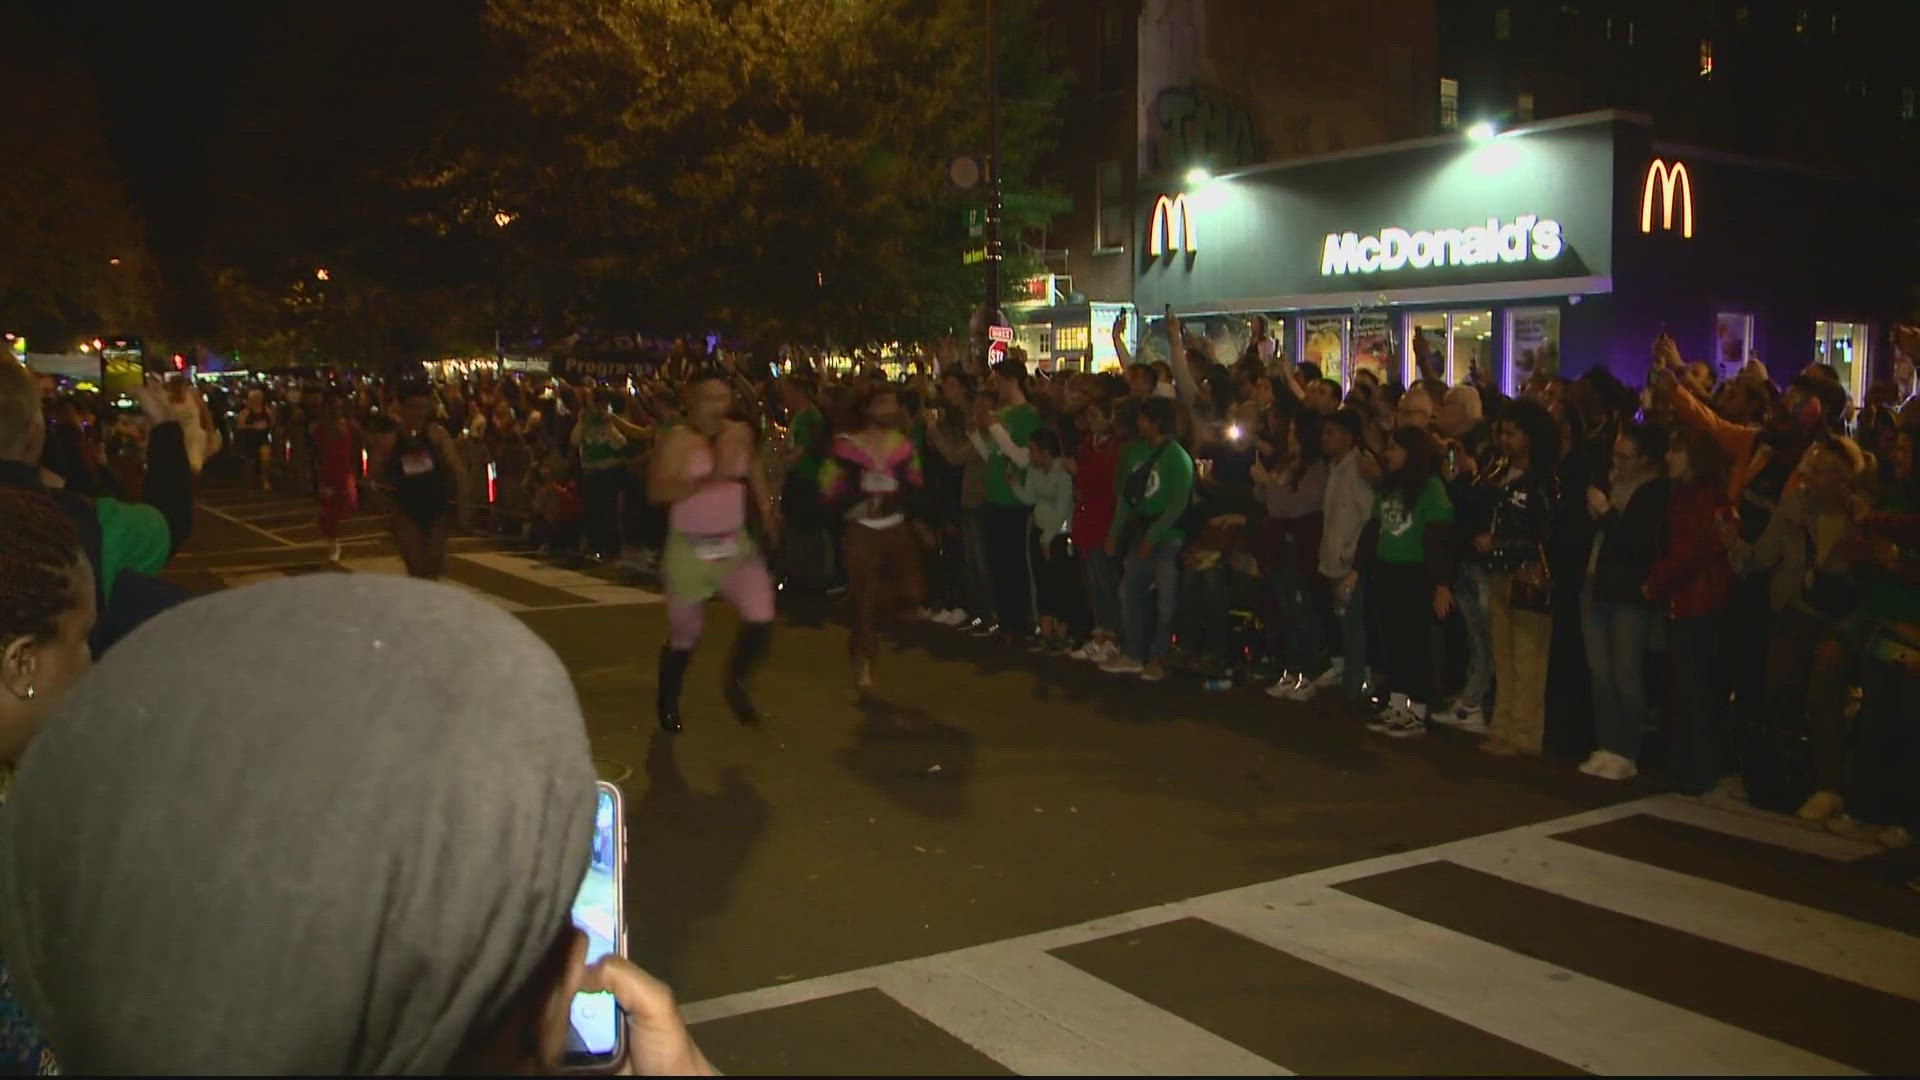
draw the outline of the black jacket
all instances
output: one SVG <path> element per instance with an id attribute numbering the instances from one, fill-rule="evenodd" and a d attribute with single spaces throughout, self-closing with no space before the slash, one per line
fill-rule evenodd
<path id="1" fill-rule="evenodd" d="M 1602 544 L 1593 572 L 1592 590 L 1595 600 L 1647 604 L 1643 590 L 1659 554 L 1669 494 L 1669 483 L 1663 476 L 1645 481 L 1636 489 L 1625 507 L 1613 507 L 1598 523 L 1596 542 Z"/>
<path id="2" fill-rule="evenodd" d="M 1489 488 L 1492 505 L 1490 522 L 1485 532 L 1492 535 L 1493 551 L 1484 557 L 1473 548 L 1470 536 L 1466 541 L 1468 557 L 1477 563 L 1498 570 L 1513 570 L 1542 563 L 1546 546 L 1552 538 L 1557 484 L 1550 480 L 1541 483 L 1531 476 L 1508 473 Z"/>

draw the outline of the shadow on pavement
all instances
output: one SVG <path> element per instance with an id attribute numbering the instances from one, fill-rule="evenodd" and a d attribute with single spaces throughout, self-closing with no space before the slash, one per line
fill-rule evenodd
<path id="1" fill-rule="evenodd" d="M 976 759 L 975 736 L 955 726 L 937 721 L 927 709 L 891 703 L 864 693 L 857 704 L 862 719 L 853 732 L 854 745 L 839 753 L 849 771 L 902 807 L 930 814 L 957 815 L 964 813 Z"/>
<path id="2" fill-rule="evenodd" d="M 657 733 L 652 740 L 645 765 L 646 789 L 628 804 L 628 920 L 630 949 L 636 962 L 672 985 L 687 978 L 686 962 L 704 924 L 720 921 L 732 900 L 738 875 L 771 822 L 772 809 L 737 766 L 721 771 L 719 794 L 701 794 L 689 786 L 676 759 L 676 739 Z M 664 868 L 676 875 L 669 883 L 658 880 L 656 876 Z"/>

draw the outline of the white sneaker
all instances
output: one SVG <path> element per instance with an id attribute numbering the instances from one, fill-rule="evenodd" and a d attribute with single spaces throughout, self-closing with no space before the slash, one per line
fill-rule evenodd
<path id="1" fill-rule="evenodd" d="M 916 609 L 915 614 L 916 618 L 923 621 L 932 621 L 940 614 L 927 607 L 921 607 Z"/>
<path id="2" fill-rule="evenodd" d="M 1375 730 L 1392 738 L 1401 739 L 1421 736 L 1426 734 L 1426 723 L 1411 713 L 1402 713 Z"/>
<path id="3" fill-rule="evenodd" d="M 946 611 L 937 616 L 935 620 L 942 624 L 951 627 L 955 627 L 963 625 L 969 621 L 969 615 L 964 609 L 954 608 Z"/>
<path id="4" fill-rule="evenodd" d="M 1443 725 L 1475 734 L 1485 734 L 1490 730 L 1484 716 L 1483 710 L 1477 707 L 1463 705 L 1455 708 L 1441 711 L 1431 716 L 1434 721 Z"/>
<path id="5" fill-rule="evenodd" d="M 1290 700 L 1303 703 L 1313 700 L 1317 695 L 1320 689 L 1315 681 L 1308 681 L 1303 678 L 1293 689 L 1288 696 Z"/>
<path id="6" fill-rule="evenodd" d="M 1623 756 L 1609 752 L 1604 752 L 1604 759 L 1590 775 L 1603 779 L 1618 781 L 1633 779 L 1637 774 L 1637 764 Z"/>
<path id="7" fill-rule="evenodd" d="M 339 563 L 342 558 L 342 545 L 337 539 L 332 543 L 328 561 L 335 563 Z"/>
<path id="8" fill-rule="evenodd" d="M 1369 730 L 1383 733 L 1400 720 L 1412 718 L 1408 708 L 1409 702 L 1405 694 L 1394 693 L 1390 695 L 1389 704 L 1379 712 L 1376 718 L 1366 726 Z"/>
<path id="9" fill-rule="evenodd" d="M 1122 675 L 1139 675 L 1143 670 L 1144 664 L 1139 660 L 1124 656 L 1115 656 L 1102 663 L 1100 669 L 1103 673 Z"/>
<path id="10" fill-rule="evenodd" d="M 1139 677 L 1143 682 L 1158 682 L 1164 680 L 1167 676 L 1167 671 L 1157 662 L 1140 666 Z"/>
<path id="11" fill-rule="evenodd" d="M 1320 689 L 1326 689 L 1340 684 L 1344 677 L 1345 667 L 1345 658 L 1334 658 L 1326 671 L 1313 680 L 1313 685 Z"/>
<path id="12" fill-rule="evenodd" d="M 1282 674 L 1278 681 L 1264 691 L 1270 697 L 1281 700 L 1288 700 L 1293 690 L 1297 688 L 1299 677 L 1291 672 Z"/>

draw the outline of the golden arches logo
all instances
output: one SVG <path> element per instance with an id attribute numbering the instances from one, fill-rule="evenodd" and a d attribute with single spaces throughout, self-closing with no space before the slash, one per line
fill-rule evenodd
<path id="1" fill-rule="evenodd" d="M 1662 207 L 1662 228 L 1670 231 L 1673 227 L 1675 195 L 1680 197 L 1681 234 L 1686 238 L 1693 237 L 1693 203 L 1689 171 L 1685 164 L 1677 161 L 1670 166 L 1661 159 L 1655 158 L 1650 165 L 1644 182 L 1641 229 L 1643 233 L 1650 234 L 1653 228 L 1653 210 L 1656 184 L 1660 186 Z"/>
<path id="2" fill-rule="evenodd" d="M 1174 251 L 1183 251 L 1191 255 L 1197 251 L 1197 233 L 1194 215 L 1188 196 L 1184 193 L 1173 196 L 1162 195 L 1157 198 L 1151 218 L 1149 241 L 1149 255 L 1158 258 Z"/>

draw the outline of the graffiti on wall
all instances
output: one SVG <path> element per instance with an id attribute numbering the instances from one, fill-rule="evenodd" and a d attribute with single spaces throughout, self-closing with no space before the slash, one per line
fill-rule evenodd
<path id="1" fill-rule="evenodd" d="M 1172 169 L 1201 161 L 1218 170 L 1257 162 L 1257 144 L 1252 114 L 1248 109 L 1230 104 L 1196 83 L 1162 89 L 1150 108 L 1156 169 Z"/>

